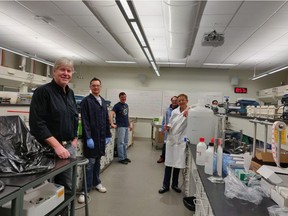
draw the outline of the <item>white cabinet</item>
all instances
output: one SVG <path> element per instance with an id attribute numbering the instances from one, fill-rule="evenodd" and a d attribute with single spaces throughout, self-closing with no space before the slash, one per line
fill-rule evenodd
<path id="1" fill-rule="evenodd" d="M 272 88 L 261 90 L 258 92 L 258 96 L 259 100 L 263 101 L 264 102 L 269 102 L 274 104 L 276 103 L 278 99 L 277 98 L 277 88 L 275 87 L 276 88 Z"/>
<path id="2" fill-rule="evenodd" d="M 277 96 L 282 98 L 283 95 L 288 94 L 288 85 L 283 86 L 277 87 L 278 91 L 277 89 Z"/>
<path id="3" fill-rule="evenodd" d="M 0 79 L 4 79 L 8 80 L 15 81 L 23 83 L 30 83 L 36 85 L 42 85 L 48 82 L 50 82 L 51 79 L 47 77 L 31 73 L 23 71 L 18 70 L 11 68 L 0 66 Z"/>
<path id="4" fill-rule="evenodd" d="M 284 94 L 288 94 L 288 85 L 284 85 L 286 86 L 281 86 L 267 89 L 261 90 L 258 92 L 258 96 L 259 100 L 263 101 L 264 102 L 270 102 L 274 104 L 283 97 Z"/>

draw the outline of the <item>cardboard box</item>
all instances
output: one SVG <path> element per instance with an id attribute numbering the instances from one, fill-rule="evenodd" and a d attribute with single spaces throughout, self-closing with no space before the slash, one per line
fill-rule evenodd
<path id="1" fill-rule="evenodd" d="M 273 157 L 272 152 L 269 150 L 266 151 L 268 152 L 263 152 L 263 150 L 261 149 L 256 149 L 256 158 L 261 161 L 266 162 L 270 162 L 275 163 Z M 288 165 L 288 160 L 287 153 L 283 150 L 281 150 L 280 163 L 287 163 Z"/>
<path id="2" fill-rule="evenodd" d="M 260 164 L 255 161 L 251 161 L 250 168 L 252 171 L 257 172 L 257 171 L 261 166 L 261 164 Z"/>
<path id="3" fill-rule="evenodd" d="M 156 143 L 160 143 L 163 144 L 164 140 L 164 134 L 160 131 L 155 131 L 155 141 Z"/>

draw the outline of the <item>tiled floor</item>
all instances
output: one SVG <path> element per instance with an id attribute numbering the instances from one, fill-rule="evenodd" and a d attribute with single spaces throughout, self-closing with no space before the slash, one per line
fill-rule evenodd
<path id="1" fill-rule="evenodd" d="M 164 170 L 164 164 L 157 164 L 156 162 L 161 152 L 160 150 L 156 150 L 151 145 L 151 141 L 149 140 L 144 141 L 136 140 L 132 146 L 128 150 L 128 156 L 133 162 L 127 165 L 118 163 L 115 158 L 111 165 L 100 175 L 103 184 L 107 189 L 107 193 L 102 194 L 97 191 L 90 192 L 91 200 L 89 204 L 89 215 L 92 216 L 177 216 L 193 216 L 192 212 L 185 208 L 182 201 L 183 194 L 178 194 L 172 190 L 160 195 L 158 192 L 162 185 Z M 75 216 L 84 216 L 85 214 L 84 208 L 81 208 L 75 211 Z M 180 172 L 179 182 L 182 183 L 182 176 Z M 79 203 L 75 205 L 79 208 Z"/>

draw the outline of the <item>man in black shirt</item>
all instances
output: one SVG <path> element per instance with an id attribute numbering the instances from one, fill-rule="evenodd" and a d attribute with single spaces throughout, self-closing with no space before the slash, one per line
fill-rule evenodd
<path id="1" fill-rule="evenodd" d="M 31 134 L 45 147 L 51 148 L 58 158 L 63 159 L 71 158 L 76 156 L 77 138 L 78 116 L 77 108 L 73 90 L 69 88 L 68 84 L 72 77 L 74 70 L 73 62 L 66 58 L 60 58 L 55 63 L 53 73 L 53 79 L 51 82 L 37 88 L 33 95 L 30 107 L 29 123 Z M 61 173 L 55 177 L 54 181 L 58 184 L 63 185 L 68 193 L 72 191 L 72 173 L 70 169 Z"/>

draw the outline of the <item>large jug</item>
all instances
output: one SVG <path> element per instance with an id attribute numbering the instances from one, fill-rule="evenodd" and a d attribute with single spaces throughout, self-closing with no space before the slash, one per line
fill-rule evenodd
<path id="1" fill-rule="evenodd" d="M 205 140 L 210 140 L 213 136 L 214 138 L 216 118 L 212 110 L 203 106 L 204 105 L 199 105 L 195 107 L 190 109 L 189 109 L 188 113 L 187 132 L 187 136 L 192 144 L 197 144 L 199 140 L 200 136 L 205 138 Z"/>

